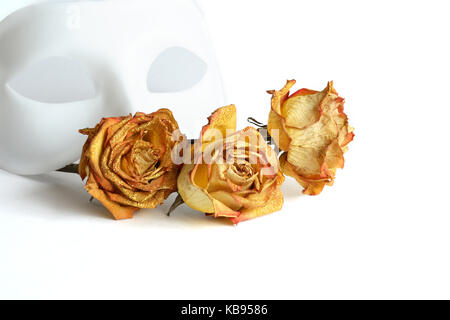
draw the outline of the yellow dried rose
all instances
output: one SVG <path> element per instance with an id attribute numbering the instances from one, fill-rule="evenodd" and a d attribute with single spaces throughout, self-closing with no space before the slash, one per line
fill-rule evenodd
<path id="1" fill-rule="evenodd" d="M 249 127 L 236 133 L 236 107 L 232 105 L 216 110 L 209 119 L 209 124 L 203 128 L 201 137 L 195 147 L 194 164 L 184 164 L 178 179 L 178 191 L 185 203 L 195 210 L 200 211 L 217 218 L 222 217 L 231 219 L 235 224 L 244 221 L 281 210 L 283 203 L 283 196 L 280 187 L 284 180 L 282 173 L 278 170 L 279 166 L 277 155 L 267 144 L 264 139 L 256 129 Z"/>
<path id="2" fill-rule="evenodd" d="M 321 193 L 325 185 L 332 185 L 335 179 L 336 169 L 344 167 L 344 154 L 347 150 L 347 145 L 354 139 L 353 128 L 349 127 L 348 118 L 344 111 L 344 99 L 340 97 L 333 87 L 333 82 L 328 83 L 327 87 L 321 92 L 306 89 L 302 89 L 291 95 L 289 92 L 296 82 L 292 80 L 280 91 L 269 91 L 272 96 L 272 103 L 268 126 L 269 133 L 273 138 L 281 150 L 285 151 L 280 158 L 281 170 L 287 175 L 293 177 L 305 188 L 304 193 L 310 195 L 316 195 Z"/>
<path id="3" fill-rule="evenodd" d="M 110 118 L 105 118 L 93 129 L 80 130 L 81 134 L 89 135 L 83 149 L 79 169 L 79 173 L 82 179 L 88 178 L 85 188 L 91 195 L 102 203 L 117 220 L 132 218 L 137 210 L 145 208 L 154 208 L 160 204 L 172 193 L 176 191 L 176 182 L 179 166 L 172 163 L 171 151 L 176 142 L 172 141 L 172 133 L 178 129 L 178 125 L 170 111 L 165 108 L 151 114 L 138 113 L 134 116 Z"/>

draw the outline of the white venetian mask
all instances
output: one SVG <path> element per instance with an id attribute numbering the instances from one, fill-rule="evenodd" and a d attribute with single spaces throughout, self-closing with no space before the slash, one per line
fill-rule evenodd
<path id="1" fill-rule="evenodd" d="M 192 137 L 198 135 L 204 118 L 224 103 L 223 91 L 219 73 L 201 13 L 193 0 L 106 0 L 88 1 L 2 0 L 0 15 L 0 68 L 0 168 L 18 174 L 39 174 L 55 170 L 73 162 L 79 158 L 84 138 L 77 129 L 94 126 L 102 117 L 121 116 L 138 111 L 151 112 L 162 106 L 172 110 L 184 133 Z"/>

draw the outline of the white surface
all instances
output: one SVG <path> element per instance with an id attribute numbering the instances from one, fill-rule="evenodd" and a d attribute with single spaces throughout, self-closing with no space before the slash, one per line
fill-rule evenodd
<path id="1" fill-rule="evenodd" d="M 336 185 L 317 197 L 301 196 L 299 187 L 289 178 L 284 186 L 286 203 L 282 212 L 233 227 L 205 217 L 187 209 L 179 209 L 171 219 L 163 216 L 167 207 L 139 213 L 133 221 L 113 222 L 103 208 L 89 203 L 78 177 L 56 173 L 32 178 L 18 177 L 3 173 L 0 178 L 0 296 L 4 298 L 346 298 L 450 298 L 450 222 L 448 198 L 449 79 L 449 7 L 447 1 L 379 1 L 371 3 L 364 1 L 237 1 L 201 0 L 200 4 L 203 8 L 211 30 L 230 100 L 237 104 L 241 125 L 249 115 L 265 121 L 269 110 L 269 97 L 264 90 L 281 88 L 287 78 L 297 78 L 299 88 L 323 89 L 327 80 L 334 80 L 338 92 L 347 99 L 346 109 L 357 135 L 346 157 L 346 168 L 338 172 Z"/>
<path id="2" fill-rule="evenodd" d="M 102 117 L 123 116 L 139 111 L 148 113 L 164 107 L 170 107 L 188 137 L 197 136 L 202 126 L 202 119 L 208 117 L 212 108 L 224 103 L 224 94 L 221 79 L 202 14 L 193 0 L 131 0 L 61 1 L 35 0 L 15 3 L 16 0 L 2 0 L 0 18 L 9 10 L 14 12 L 0 22 L 0 169 L 19 174 L 39 174 L 51 172 L 78 159 L 85 138 L 77 131 L 82 128 L 93 127 Z M 15 11 L 17 5 L 34 4 Z M 29 137 L 33 137 L 33 143 L 29 144 Z"/>

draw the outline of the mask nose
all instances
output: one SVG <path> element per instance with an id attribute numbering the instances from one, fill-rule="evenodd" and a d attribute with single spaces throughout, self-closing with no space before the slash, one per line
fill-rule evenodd
<path id="1" fill-rule="evenodd" d="M 202 86 L 208 74 L 211 75 L 210 65 L 202 55 L 182 46 L 170 46 L 164 50 L 164 46 L 155 45 L 155 48 L 149 48 L 140 51 L 146 52 L 147 58 L 140 58 L 135 64 L 130 57 L 114 57 L 115 62 L 110 64 L 113 69 L 109 70 L 107 77 L 100 75 L 101 80 L 105 82 L 102 92 L 108 106 L 119 115 L 138 112 L 153 112 L 160 108 L 181 109 L 188 105 L 194 105 L 202 99 L 198 97 L 198 93 L 192 94 Z M 217 87 L 217 79 L 207 79 L 214 82 Z M 125 65 L 120 65 L 121 61 L 125 61 Z M 127 50 L 123 55 L 129 55 Z M 208 91 L 203 95 L 209 95 Z"/>
<path id="2" fill-rule="evenodd" d="M 123 73 L 111 70 L 107 72 L 99 73 L 97 78 L 99 94 L 100 94 L 102 102 L 103 114 L 104 117 L 118 117 L 136 113 L 139 109 L 139 99 L 137 99 L 136 91 L 133 87 L 134 82 L 130 84 L 129 79 L 130 77 Z"/>

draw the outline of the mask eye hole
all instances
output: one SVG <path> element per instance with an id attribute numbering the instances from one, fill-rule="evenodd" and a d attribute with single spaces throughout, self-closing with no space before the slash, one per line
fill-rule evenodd
<path id="1" fill-rule="evenodd" d="M 207 71 L 207 65 L 202 59 L 192 52 L 186 49 L 179 47 L 172 47 L 162 52 L 153 63 L 149 71 L 147 81 L 147 87 L 150 92 L 161 93 L 177 92 L 189 89 L 193 87 L 203 79 Z"/>
<path id="2" fill-rule="evenodd" d="M 95 85 L 86 67 L 82 64 L 72 59 L 61 57 L 53 57 L 41 61 L 27 68 L 14 77 L 8 84 L 10 88 L 19 94 L 29 99 L 40 102 L 47 103 L 66 103 L 93 99 L 96 95 Z"/>

